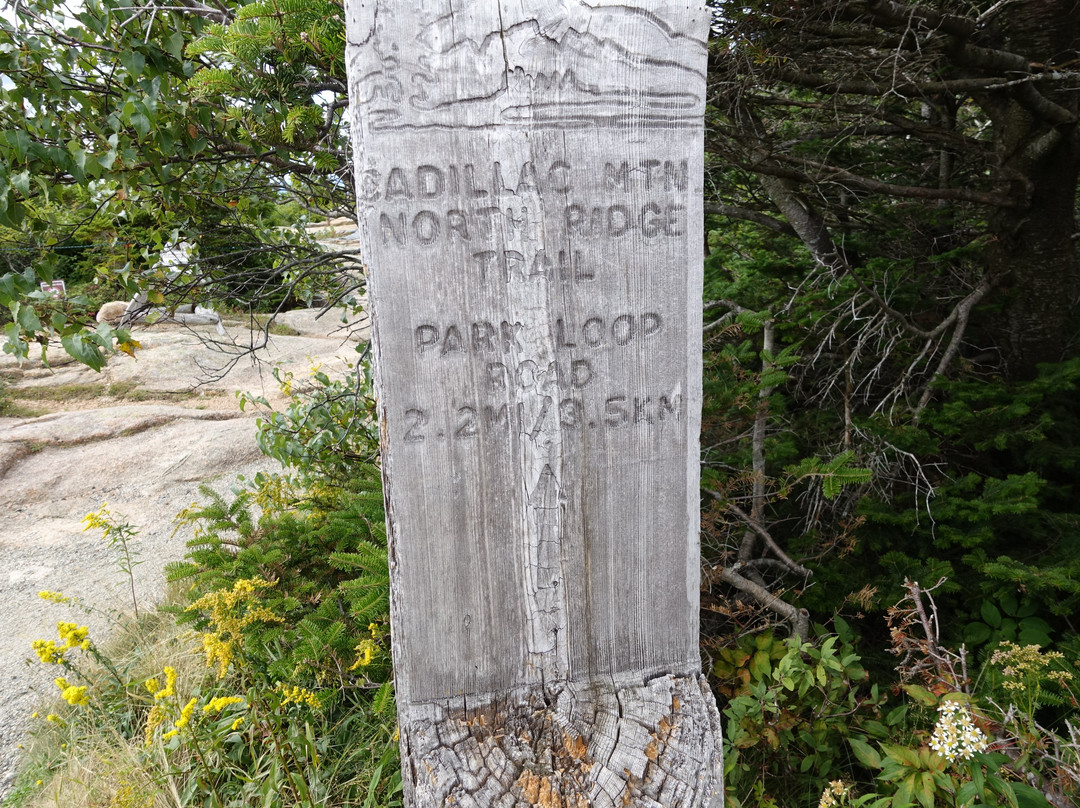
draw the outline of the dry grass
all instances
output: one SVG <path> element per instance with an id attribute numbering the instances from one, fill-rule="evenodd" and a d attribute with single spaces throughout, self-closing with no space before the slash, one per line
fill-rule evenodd
<path id="1" fill-rule="evenodd" d="M 290 326 L 275 319 L 271 322 L 273 315 L 266 313 L 256 313 L 250 315 L 246 314 L 222 317 L 222 324 L 228 327 L 245 328 L 254 326 L 260 328 L 265 328 L 269 322 L 269 334 L 276 336 L 300 336 L 301 332 Z"/>
<path id="2" fill-rule="evenodd" d="M 193 401 L 199 401 L 198 409 L 205 409 L 208 405 L 216 408 L 223 403 L 233 406 L 236 398 L 226 393 L 207 393 L 197 390 L 166 391 L 141 389 L 134 381 L 120 381 L 111 383 L 75 383 L 52 386 L 44 385 L 0 388 L 0 417 L 32 418 L 55 412 L 78 410 L 124 403 L 137 403 L 158 402 L 169 405 Z"/>
<path id="3" fill-rule="evenodd" d="M 24 804 L 28 808 L 176 808 L 182 804 L 179 794 L 170 785 L 170 777 L 163 778 L 148 773 L 143 750 L 117 737 L 102 745 L 87 748 L 77 757 L 70 757 L 63 767 L 44 784 L 37 795 Z"/>
<path id="4" fill-rule="evenodd" d="M 160 743 L 149 749 L 142 744 L 140 730 L 134 739 L 127 739 L 110 720 L 92 722 L 69 720 L 66 726 L 41 720 L 31 734 L 16 787 L 3 804 L 4 808 L 177 808 L 184 803 L 169 771 L 177 764 L 153 757 L 161 752 Z M 175 668 L 179 692 L 196 692 L 209 676 L 199 644 L 187 629 L 178 628 L 172 615 L 154 612 L 137 621 L 130 619 L 117 626 L 102 650 L 129 682 L 138 683 L 155 676 L 160 679 L 165 665 Z M 39 710 L 41 716 L 51 713 L 72 719 L 74 710 L 97 710 L 107 717 L 110 706 L 101 695 L 109 673 L 102 667 L 91 667 L 86 670 L 92 704 L 74 709 L 60 700 Z"/>

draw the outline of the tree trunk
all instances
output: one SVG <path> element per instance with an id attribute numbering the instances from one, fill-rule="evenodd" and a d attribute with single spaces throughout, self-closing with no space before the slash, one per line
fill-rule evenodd
<path id="1" fill-rule="evenodd" d="M 988 255 L 992 270 L 1008 274 L 1012 287 L 1007 290 L 1003 343 L 1009 375 L 1015 378 L 1033 377 L 1037 363 L 1058 361 L 1075 348 L 1077 325 L 1076 304 L 1080 286 L 1080 263 L 1077 256 L 1076 196 L 1080 155 L 1080 136 L 1077 131 L 1078 93 L 1071 86 L 1055 90 L 1032 83 L 1021 83 L 1006 96 L 992 94 L 984 104 L 993 116 L 996 154 L 1003 186 L 1010 187 L 1013 207 L 1001 209 L 991 217 L 992 245 Z M 1053 70 L 1059 65 L 1074 63 L 1080 54 L 1080 5 L 1074 0 L 1032 0 L 1005 8 L 1000 25 L 1003 44 L 1009 52 L 1022 54 L 1035 68 Z"/>
<path id="2" fill-rule="evenodd" d="M 367 265 L 391 555 L 391 605 L 395 676 L 406 797 L 411 806 L 695 806 L 722 801 L 719 715 L 699 669 L 698 437 L 701 401 L 702 143 L 708 15 L 702 4 L 591 4 L 554 0 L 541 3 L 357 0 L 348 5 L 350 100 L 361 239 Z"/>
<path id="3" fill-rule="evenodd" d="M 1018 379 L 1033 377 L 1038 363 L 1059 361 L 1076 350 L 1076 300 L 1080 285 L 1080 265 L 1077 260 L 1075 206 L 1078 159 L 1080 155 L 1080 144 L 1074 134 L 1027 171 L 1029 199 L 1019 208 L 1003 210 L 991 219 L 993 242 L 988 256 L 992 270 L 1007 274 L 1012 283 L 1006 293 L 1005 335 L 1002 340 L 1009 376 Z"/>

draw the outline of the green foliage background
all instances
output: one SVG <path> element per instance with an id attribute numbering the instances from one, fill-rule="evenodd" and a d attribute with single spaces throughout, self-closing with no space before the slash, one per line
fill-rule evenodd
<path id="1" fill-rule="evenodd" d="M 1080 651 L 1075 618 L 1080 602 L 1080 462 L 1074 315 L 1055 359 L 1016 367 L 1003 326 L 1027 291 L 1024 283 L 989 271 L 1001 261 L 1005 214 L 975 196 L 1014 193 L 993 184 L 1006 143 L 973 94 L 889 96 L 871 103 L 833 86 L 852 65 L 874 80 L 881 64 L 858 58 L 871 35 L 896 33 L 877 17 L 883 4 L 853 4 L 822 23 L 830 4 L 720 3 L 710 55 L 711 102 L 707 110 L 703 448 L 703 654 L 726 712 L 732 802 L 762 805 L 813 802 L 831 778 L 852 778 L 872 797 L 882 787 L 893 805 L 936 805 L 961 787 L 928 755 L 928 728 L 944 694 L 899 681 L 887 617 L 912 580 L 934 586 L 943 647 L 966 645 L 973 669 L 986 671 L 982 694 L 1003 695 L 989 661 L 1004 641 Z M 72 14 L 50 0 L 22 3 L 18 21 L 0 21 L 0 318 L 5 352 L 24 357 L 55 340 L 92 368 L 132 344 L 129 332 L 89 324 L 99 303 L 145 291 L 165 307 L 192 299 L 273 311 L 349 288 L 339 256 L 328 259 L 294 224 L 354 208 L 343 120 L 345 104 L 343 8 L 337 1 L 261 0 L 191 13 L 179 7 L 136 7 L 125 0 L 91 0 Z M 260 479 L 232 500 L 215 498 L 185 515 L 201 531 L 187 562 L 170 572 L 205 595 L 258 576 L 278 583 L 263 600 L 285 622 L 254 626 L 239 640 L 250 665 L 242 687 L 261 691 L 282 682 L 333 692 L 324 715 L 327 748 L 344 749 L 344 730 L 358 714 L 389 715 L 389 636 L 360 673 L 353 669 L 358 640 L 386 623 L 385 549 L 367 368 L 344 379 L 315 376 L 315 392 L 265 416 L 259 443 L 296 476 Z M 892 187 L 914 188 L 942 167 L 942 141 L 954 165 L 943 198 L 928 204 L 800 169 L 828 164 Z M 778 212 L 786 199 L 816 214 L 839 249 L 824 257 Z M 899 65 L 923 82 L 956 75 L 947 50 L 925 49 Z M 1012 764 L 989 756 L 981 761 L 992 799 L 1039 806 L 1023 788 L 997 785 Z M 1071 694 L 1045 691 L 1031 717 L 1059 730 L 1075 712 Z M 769 609 L 717 570 L 738 574 L 781 598 L 809 627 Z M 936 330 L 984 283 L 993 288 L 965 314 L 965 331 Z M 198 256 L 180 267 L 163 267 L 161 253 L 182 240 L 199 244 Z M 397 799 L 392 780 L 372 791 L 345 776 L 358 799 Z M 999 4 L 942 4 L 953 16 L 999 12 Z M 824 79 L 799 83 L 791 77 L 809 52 Z M 38 283 L 65 278 L 71 294 L 62 301 L 40 293 Z M 1002 48 L 1014 44 L 1005 24 L 978 29 Z M 1051 77 L 1075 95 L 1080 82 L 1064 68 Z M 209 616 L 185 611 L 181 619 L 205 631 Z M 960 334 L 952 361 L 939 364 L 951 334 Z M 907 4 L 910 19 L 937 19 L 923 7 Z M 1075 218 L 1076 188 L 1062 206 Z"/>

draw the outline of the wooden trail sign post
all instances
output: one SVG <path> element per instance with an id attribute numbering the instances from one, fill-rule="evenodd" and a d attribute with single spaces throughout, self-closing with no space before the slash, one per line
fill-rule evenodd
<path id="1" fill-rule="evenodd" d="M 368 269 L 391 555 L 394 661 L 406 796 L 414 807 L 712 805 L 722 793 L 719 714 L 701 675 L 698 647 L 698 444 L 701 386 L 702 143 L 708 15 L 702 2 L 542 0 L 351 0 L 347 7 L 354 158 L 362 245 Z"/>

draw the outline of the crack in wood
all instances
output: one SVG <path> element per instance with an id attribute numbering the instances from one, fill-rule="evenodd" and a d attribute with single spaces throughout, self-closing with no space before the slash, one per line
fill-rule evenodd
<path id="1" fill-rule="evenodd" d="M 488 808 L 571 808 L 631 806 L 676 808 L 712 804 L 721 792 L 719 716 L 703 677 L 666 675 L 642 685 L 564 683 L 560 690 L 526 689 L 482 707 L 456 708 L 441 703 L 413 707 L 401 727 L 403 752 L 415 765 L 406 771 L 406 790 L 416 808 Z"/>
<path id="2" fill-rule="evenodd" d="M 406 804 L 411 808 L 558 808 L 714 805 L 722 793 L 719 714 L 698 672 L 698 433 L 700 421 L 701 139 L 708 12 L 703 2 L 672 4 L 548 0 L 538 3 L 354 0 L 352 41 L 367 42 L 348 56 L 360 232 L 368 273 L 391 556 L 391 615 Z"/>

